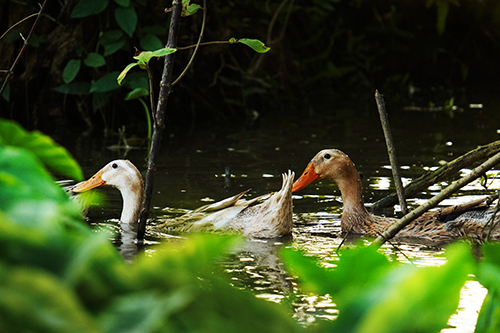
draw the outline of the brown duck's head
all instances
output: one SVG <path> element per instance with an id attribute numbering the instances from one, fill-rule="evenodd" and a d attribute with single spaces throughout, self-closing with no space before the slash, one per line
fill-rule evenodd
<path id="1" fill-rule="evenodd" d="M 328 179 L 333 181 L 338 185 L 344 181 L 352 178 L 353 177 L 358 178 L 357 172 L 353 163 L 347 155 L 338 149 L 324 149 L 319 152 L 310 162 L 300 177 L 294 182 L 292 190 L 293 192 L 301 190 L 311 183 L 318 179 Z"/>

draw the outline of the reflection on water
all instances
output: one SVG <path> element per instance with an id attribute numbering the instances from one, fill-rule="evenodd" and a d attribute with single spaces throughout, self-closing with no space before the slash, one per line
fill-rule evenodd
<path id="1" fill-rule="evenodd" d="M 152 218 L 159 221 L 176 216 L 212 201 L 222 199 L 250 188 L 249 197 L 277 190 L 281 187 L 281 173 L 291 169 L 299 175 L 311 157 L 321 148 L 339 148 L 348 153 L 363 175 L 366 202 L 374 202 L 391 192 L 394 187 L 377 115 L 375 110 L 373 114 L 357 113 L 354 119 L 348 112 L 329 118 L 289 120 L 285 126 L 278 126 L 272 121 L 261 123 L 259 127 L 223 134 L 200 134 L 160 157 L 155 178 Z M 339 190 L 329 182 L 317 182 L 294 196 L 294 231 L 292 240 L 247 241 L 221 264 L 235 287 L 252 290 L 257 296 L 273 302 L 285 302 L 292 305 L 297 319 L 303 322 L 311 322 L 320 319 L 334 319 L 337 315 L 335 305 L 329 297 L 304 293 L 293 278 L 285 272 L 278 254 L 283 245 L 303 249 L 307 254 L 317 256 L 326 265 L 333 265 L 337 258 L 336 252 L 343 240 L 339 237 L 342 202 Z M 474 114 L 456 115 L 452 120 L 443 114 L 410 112 L 397 113 L 390 116 L 400 164 L 407 166 L 402 171 L 403 181 L 407 183 L 427 170 L 436 169 L 443 160 L 448 161 L 467 151 L 500 138 L 486 106 Z M 123 255 L 129 260 L 137 250 L 130 232 L 118 226 L 112 219 L 120 216 L 121 198 L 117 191 L 107 190 L 109 204 L 104 208 L 94 209 L 89 216 L 101 229 L 104 225 Z M 486 290 L 471 277 L 463 289 L 459 310 L 450 320 L 451 327 L 442 332 L 451 333 L 472 332 Z M 390 259 L 419 266 L 443 265 L 442 251 L 423 246 L 398 244 L 397 249 L 387 243 L 382 249 Z M 97 149 L 81 151 L 75 149 L 74 154 L 83 166 L 86 175 L 90 175 L 111 160 L 122 156 L 96 145 Z M 485 191 L 478 181 L 471 183 L 441 205 L 456 204 L 500 188 L 500 180 L 493 178 L 499 171 L 490 171 L 488 179 L 489 190 Z M 410 207 L 418 205 L 443 189 L 449 182 L 442 181 L 407 201 Z M 160 239 L 150 234 L 143 251 L 148 255 L 154 255 L 154 244 L 161 242 L 176 242 L 178 236 Z M 145 151 L 135 150 L 127 155 L 141 170 L 145 170 Z"/>

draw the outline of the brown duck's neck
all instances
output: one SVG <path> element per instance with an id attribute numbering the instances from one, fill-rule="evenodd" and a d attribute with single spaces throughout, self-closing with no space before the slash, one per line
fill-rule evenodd
<path id="1" fill-rule="evenodd" d="M 359 175 L 354 166 L 344 171 L 342 177 L 336 181 L 341 193 L 343 201 L 342 228 L 345 231 L 350 231 L 357 233 L 363 233 L 365 232 L 359 229 L 370 221 L 370 216 L 364 205 L 362 185 Z"/>

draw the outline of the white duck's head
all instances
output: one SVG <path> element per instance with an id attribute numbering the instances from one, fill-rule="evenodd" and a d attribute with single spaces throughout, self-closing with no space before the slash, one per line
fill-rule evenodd
<path id="1" fill-rule="evenodd" d="M 115 187 L 120 191 L 123 199 L 123 206 L 120 221 L 124 223 L 137 223 L 144 194 L 144 186 L 142 176 L 135 166 L 129 160 L 114 160 L 100 170 L 89 179 L 76 185 L 72 190 L 74 193 L 84 192 L 97 187 L 108 185 Z"/>

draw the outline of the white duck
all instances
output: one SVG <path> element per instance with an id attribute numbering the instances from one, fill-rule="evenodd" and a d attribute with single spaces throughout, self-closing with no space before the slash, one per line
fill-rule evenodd
<path id="1" fill-rule="evenodd" d="M 226 199 L 213 204 L 201 207 L 192 212 L 154 227 L 157 232 L 180 232 L 217 230 L 236 231 L 249 237 L 262 238 L 273 238 L 290 234 L 293 226 L 292 215 L 292 186 L 294 174 L 291 170 L 283 175 L 283 184 L 281 190 L 275 193 L 262 196 L 249 200 L 241 199 L 248 190 Z M 109 163 L 88 180 L 75 185 L 72 191 L 76 193 L 83 192 L 100 186 L 109 185 L 116 187 L 121 193 L 123 200 L 123 206 L 120 221 L 124 223 L 134 224 L 138 223 L 139 215 L 144 195 L 144 184 L 141 174 L 129 160 L 116 160 Z M 267 198 L 263 203 L 253 205 L 258 201 Z"/>

